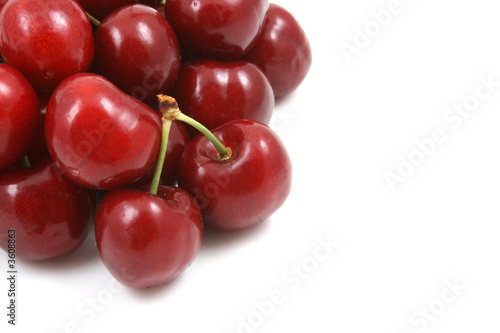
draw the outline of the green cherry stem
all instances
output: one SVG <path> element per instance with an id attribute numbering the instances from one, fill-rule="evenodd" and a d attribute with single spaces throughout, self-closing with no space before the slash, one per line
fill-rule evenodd
<path id="1" fill-rule="evenodd" d="M 100 25 L 100 21 L 98 20 L 90 14 L 89 13 L 85 11 L 86 14 L 92 24 L 97 27 Z"/>
<path id="2" fill-rule="evenodd" d="M 175 118 L 178 120 L 187 123 L 195 128 L 208 138 L 209 141 L 213 144 L 217 151 L 221 159 L 225 160 L 231 158 L 231 153 L 230 149 L 222 144 L 220 140 L 219 140 L 203 125 L 197 121 L 190 117 L 182 113 L 181 113 Z"/>
<path id="3" fill-rule="evenodd" d="M 24 157 L 22 161 L 22 167 L 25 168 L 30 168 L 31 166 L 30 162 L 27 155 L 25 156 Z"/>
<path id="4" fill-rule="evenodd" d="M 158 95 L 159 101 L 159 107 L 160 111 L 165 118 L 174 120 L 178 120 L 188 124 L 196 129 L 202 133 L 213 144 L 216 149 L 218 153 L 218 157 L 220 161 L 225 161 L 229 160 L 232 156 L 232 152 L 230 148 L 225 146 L 222 142 L 215 137 L 206 127 L 194 119 L 184 114 L 180 111 L 177 103 L 174 98 L 164 95 Z"/>
<path id="5" fill-rule="evenodd" d="M 154 175 L 149 192 L 154 195 L 158 194 L 157 193 L 161 175 L 165 159 L 168 143 L 169 136 L 172 120 L 166 119 L 164 116 L 162 119 L 162 130 L 161 143 L 159 155 Z"/>

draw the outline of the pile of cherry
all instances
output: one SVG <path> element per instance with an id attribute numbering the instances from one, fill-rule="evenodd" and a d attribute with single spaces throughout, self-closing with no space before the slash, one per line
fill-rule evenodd
<path id="1" fill-rule="evenodd" d="M 9 0 L 0 0 L 0 220 L 0 247 L 7 252 L 13 247 L 15 233 L 15 257 L 27 260 L 45 260 L 69 254 L 81 245 L 94 225 L 97 248 L 103 263 L 116 279 L 129 287 L 146 288 L 162 284 L 176 277 L 194 260 L 201 246 L 203 225 L 228 232 L 247 228 L 267 219 L 284 203 L 290 191 L 292 174 L 290 158 L 281 140 L 268 126 L 276 100 L 292 92 L 304 79 L 311 65 L 311 52 L 308 40 L 295 18 L 285 9 L 266 0 L 142 0 Z"/>

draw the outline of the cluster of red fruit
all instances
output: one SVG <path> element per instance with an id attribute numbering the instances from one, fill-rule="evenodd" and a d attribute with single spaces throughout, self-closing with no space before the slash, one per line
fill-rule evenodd
<path id="1" fill-rule="evenodd" d="M 283 8 L 264 0 L 143 0 L 68 0 L 0 0 L 0 52 L 3 59 L 0 69 L 0 248 L 8 250 L 8 230 L 16 230 L 16 257 L 28 260 L 45 260 L 70 253 L 82 244 L 95 220 L 96 245 L 103 263 L 117 280 L 133 288 L 147 288 L 167 282 L 184 270 L 194 259 L 201 246 L 202 224 L 225 231 L 247 228 L 269 217 L 283 204 L 291 189 L 291 163 L 283 143 L 266 124 L 270 121 L 276 98 L 286 96 L 302 82 L 311 64 L 311 50 L 306 36 L 294 17 Z M 96 194 L 103 196 L 96 210 Z"/>

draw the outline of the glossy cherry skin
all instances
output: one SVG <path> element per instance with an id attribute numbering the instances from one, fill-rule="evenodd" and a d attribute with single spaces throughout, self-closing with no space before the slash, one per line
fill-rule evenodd
<path id="1" fill-rule="evenodd" d="M 99 20 L 102 20 L 113 11 L 123 6 L 138 3 L 138 0 L 77 0 L 85 10 L 94 17 Z"/>
<path id="2" fill-rule="evenodd" d="M 190 138 L 185 126 L 179 121 L 174 121 L 171 126 L 165 159 L 160 179 L 160 185 L 175 185 L 179 161 L 184 151 L 185 147 L 190 140 Z M 148 172 L 139 180 L 127 187 L 135 189 L 146 186 L 150 186 L 156 169 L 156 161 Z M 158 110 L 158 114 L 161 119 L 161 115 Z"/>
<path id="3" fill-rule="evenodd" d="M 275 132 L 265 125 L 251 120 L 237 120 L 226 124 L 214 130 L 214 134 L 224 145 L 232 150 L 232 157 L 227 161 L 219 161 L 215 147 L 205 137 L 201 135 L 192 140 L 186 147 L 179 165 L 178 180 L 179 186 L 194 196 L 200 206 L 205 224 L 217 229 L 225 231 L 239 230 L 250 227 L 268 218 L 283 204 L 290 192 L 292 179 L 292 169 L 291 162 L 285 147 Z"/>
<path id="4" fill-rule="evenodd" d="M 5 61 L 18 69 L 31 83 L 37 91 L 51 91 L 64 79 L 73 74 L 86 71 L 92 62 L 94 47 L 91 23 L 83 10 L 75 1 L 61 0 L 9 0 L 2 11 L 0 17 L 0 51 Z"/>
<path id="5" fill-rule="evenodd" d="M 61 83 L 51 96 L 47 110 L 45 121 L 46 142 L 51 156 L 65 177 L 83 187 L 104 190 L 108 190 L 123 187 L 138 180 L 148 171 L 155 161 L 159 151 L 161 131 L 161 123 L 153 109 L 124 93 L 103 77 L 93 74 L 84 73 L 74 75 Z"/>
<path id="6" fill-rule="evenodd" d="M 151 104 L 157 101 L 157 95 L 161 93 L 169 94 L 179 73 L 180 65 L 180 51 L 178 42 L 174 32 L 165 18 L 155 9 L 145 5 L 138 4 L 120 8 L 108 16 L 100 24 L 95 33 L 95 39 L 96 51 L 94 61 L 95 70 L 107 78 L 126 93 L 142 101 L 147 104 Z"/>
<path id="7" fill-rule="evenodd" d="M 12 166 L 26 154 L 34 138 L 40 119 L 40 111 L 36 94 L 32 87 L 19 71 L 8 65 L 4 64 L 0 64 L 0 171 L 5 170 Z"/>
<path id="8" fill-rule="evenodd" d="M 0 12 L 1 12 L 4 6 L 8 0 L 0 0 Z"/>
<path id="9" fill-rule="evenodd" d="M 287 10 L 280 6 L 275 4 L 270 4 L 262 32 L 257 39 L 256 43 L 252 48 L 244 57 L 244 59 L 258 65 L 263 71 L 269 80 L 273 88 L 274 93 L 277 98 L 282 97 L 287 95 L 297 88 L 306 76 L 311 66 L 312 60 L 312 54 L 310 44 L 305 33 L 295 18 Z"/>
<path id="10" fill-rule="evenodd" d="M 269 4 L 269 0 L 168 0 L 165 7 L 165 15 L 173 27 L 181 43 L 185 44 L 190 50 L 202 56 L 223 60 L 236 60 L 241 58 L 253 45 L 262 27 Z"/>
<path id="11" fill-rule="evenodd" d="M 133 288 L 148 288 L 163 284 L 173 279 L 186 269 L 195 258 L 201 246 L 202 236 L 202 218 L 199 208 L 193 198 L 186 192 L 179 188 L 164 186 L 159 186 L 158 195 L 153 195 L 147 192 L 124 189 L 112 191 L 104 197 L 98 208 L 95 223 L 96 244 L 103 263 L 114 277 L 123 284 Z"/>
<path id="12" fill-rule="evenodd" d="M 41 261 L 69 254 L 81 245 L 89 233 L 95 210 L 96 192 L 75 185 L 61 175 L 50 159 L 47 158 L 39 164 L 27 169 L 21 169 L 0 173 L 0 224 L 0 246 L 3 250 L 8 251 L 8 230 L 15 230 L 16 238 L 16 257 L 21 259 Z"/>
<path id="13" fill-rule="evenodd" d="M 271 118 L 274 106 L 274 96 L 269 82 L 262 72 L 253 64 L 241 61 L 231 62 L 223 62 L 205 59 L 192 61 L 183 65 L 172 94 L 177 101 L 182 112 L 198 121 L 210 129 L 217 127 L 229 121 L 237 119 L 251 119 L 268 124 Z M 193 137 L 199 133 L 192 128 L 187 129 Z"/>

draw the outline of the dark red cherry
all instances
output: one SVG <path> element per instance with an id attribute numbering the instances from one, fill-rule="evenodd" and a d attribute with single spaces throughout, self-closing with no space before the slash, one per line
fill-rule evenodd
<path id="1" fill-rule="evenodd" d="M 172 94 L 177 101 L 182 112 L 198 121 L 210 129 L 214 128 L 234 119 L 252 119 L 266 124 L 270 121 L 274 105 L 274 96 L 269 82 L 262 72 L 253 64 L 241 61 L 233 62 L 223 62 L 212 60 L 196 60 L 183 65 Z M 197 131 L 189 126 L 188 130 L 192 136 L 197 135 Z"/>
<path id="2" fill-rule="evenodd" d="M 48 158 L 39 164 L 27 169 L 21 169 L 0 173 L 0 233 L 0 246 L 3 250 L 8 251 L 9 230 L 14 230 L 16 242 L 15 254 L 17 258 L 29 260 L 45 260 L 71 253 L 82 244 L 90 231 L 95 209 L 96 196 L 94 191 L 79 187 L 62 176 Z"/>
<path id="3" fill-rule="evenodd" d="M 297 88 L 306 76 L 310 68 L 312 60 L 311 48 L 307 36 L 295 18 L 287 10 L 280 6 L 275 4 L 271 4 L 268 11 L 262 32 L 257 39 L 256 43 L 252 48 L 244 57 L 244 59 L 258 65 L 269 79 L 276 97 L 282 97 L 287 95 Z"/>
<path id="4" fill-rule="evenodd" d="M 153 109 L 124 93 L 103 77 L 93 74 L 84 73 L 72 76 L 61 83 L 51 96 L 47 110 L 45 122 L 46 139 L 50 154 L 57 166 L 67 178 L 79 185 L 88 188 L 106 190 L 123 187 L 140 179 L 152 166 L 158 156 L 161 137 L 161 123 Z"/>
<path id="5" fill-rule="evenodd" d="M 138 0 L 77 0 L 86 11 L 98 20 L 102 20 L 113 11 L 123 6 L 138 3 Z"/>
<path id="6" fill-rule="evenodd" d="M 205 224 L 218 229 L 226 231 L 237 230 L 250 227 L 268 218 L 282 205 L 289 194 L 291 188 L 292 170 L 291 162 L 285 147 L 275 132 L 265 125 L 251 120 L 235 120 L 217 128 L 212 132 L 222 143 L 232 151 L 232 157 L 228 160 L 221 160 L 214 146 L 205 136 L 201 135 L 192 140 L 186 147 L 179 165 L 178 178 L 179 186 L 193 195 L 200 206 Z"/>
<path id="7" fill-rule="evenodd" d="M 9 0 L 2 11 L 0 18 L 0 51 L 5 62 L 17 68 L 38 91 L 51 91 L 64 79 L 73 74 L 86 71 L 92 62 L 94 47 L 91 23 L 83 10 L 76 1 L 60 0 Z"/>
<path id="8" fill-rule="evenodd" d="M 165 18 L 155 9 L 145 5 L 137 4 L 120 8 L 108 16 L 100 24 L 95 33 L 95 40 L 96 50 L 94 62 L 95 70 L 107 78 L 126 93 L 148 104 L 152 104 L 157 101 L 157 95 L 161 93 L 169 93 L 173 86 L 179 72 L 180 64 L 180 49 L 174 32 Z"/>
<path id="9" fill-rule="evenodd" d="M 139 191 L 125 189 L 112 191 L 104 197 L 99 206 L 96 217 L 95 226 L 96 244 L 103 263 L 113 276 L 122 283 L 133 288 L 148 288 L 163 284 L 173 279 L 186 269 L 195 258 L 200 248 L 202 239 L 202 219 L 199 207 L 191 196 L 182 189 L 168 186 L 159 186 L 157 195 Z"/>
<path id="10" fill-rule="evenodd" d="M 35 136 L 40 120 L 40 112 L 38 104 L 37 96 L 32 87 L 19 71 L 8 65 L 4 64 L 0 64 L 0 171 L 5 170 L 13 165 L 25 156 Z"/>
<path id="11" fill-rule="evenodd" d="M 170 0 L 166 2 L 165 15 L 173 27 L 180 41 L 188 47 L 193 52 L 205 57 L 210 57 L 220 60 L 236 60 L 241 58 L 253 45 L 262 27 L 269 4 L 268 0 L 178 0 Z"/>

